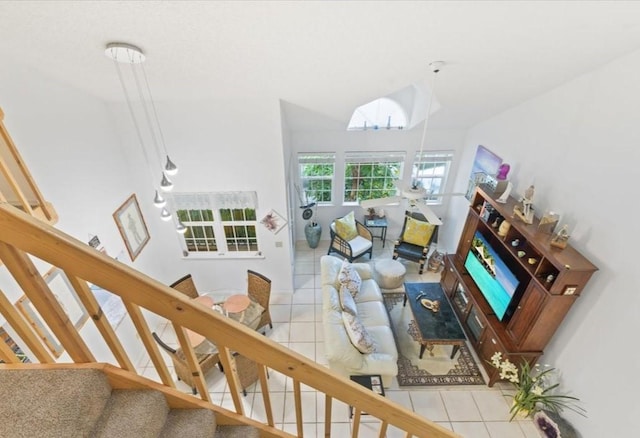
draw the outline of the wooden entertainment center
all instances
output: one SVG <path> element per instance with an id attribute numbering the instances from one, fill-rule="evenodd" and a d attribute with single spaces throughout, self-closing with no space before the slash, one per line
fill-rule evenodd
<path id="1" fill-rule="evenodd" d="M 494 352 L 500 352 L 513 363 L 518 364 L 524 360 L 534 364 L 593 274 L 599 269 L 568 244 L 563 250 L 550 245 L 552 235 L 538 231 L 539 218 L 535 217 L 532 224 L 525 223 L 514 214 L 514 206 L 520 204 L 511 196 L 506 203 L 497 203 L 489 186 L 481 185 L 474 193 L 456 253 L 445 256 L 445 268 L 441 277 L 441 285 L 447 294 L 467 336 L 489 376 L 489 387 L 499 380 L 499 372 L 489 363 Z M 465 261 L 470 249 L 476 230 L 488 237 L 506 264 L 512 266 L 518 273 L 520 287 L 514 296 L 512 314 L 500 321 L 465 267 Z M 497 227 L 501 220 L 506 221 L 512 226 L 506 231 Z"/>

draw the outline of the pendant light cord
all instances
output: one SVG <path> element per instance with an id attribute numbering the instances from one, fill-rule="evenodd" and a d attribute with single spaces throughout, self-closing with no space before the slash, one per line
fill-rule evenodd
<path id="1" fill-rule="evenodd" d="M 132 118 L 136 133 L 142 150 L 143 156 L 149 172 L 151 181 L 154 181 L 152 168 L 150 162 L 146 149 L 143 138 L 137 118 L 134 111 L 131 98 L 126 86 L 120 67 L 118 62 L 114 60 L 114 64 L 116 68 L 117 74 L 125 95 L 125 99 Z M 155 186 L 155 183 L 152 184 Z"/>
<path id="2" fill-rule="evenodd" d="M 154 99 L 153 98 L 151 90 L 144 65 L 145 64 L 140 64 L 144 80 L 152 110 L 154 115 L 155 121 L 158 131 L 161 142 L 160 143 L 162 146 L 165 156 L 168 156 L 168 154 L 164 137 L 161 127 Z"/>
<path id="3" fill-rule="evenodd" d="M 426 137 L 428 122 L 430 118 L 430 114 L 433 100 L 433 97 L 435 93 L 436 77 L 439 70 L 432 72 L 434 73 L 433 82 L 428 103 L 424 124 L 422 137 L 419 154 L 419 158 L 418 167 L 416 173 L 416 182 L 418 180 L 423 160 L 423 149 L 426 141 Z"/>

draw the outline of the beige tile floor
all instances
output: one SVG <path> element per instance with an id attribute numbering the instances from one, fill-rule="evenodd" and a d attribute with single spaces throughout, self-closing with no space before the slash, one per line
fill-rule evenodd
<path id="1" fill-rule="evenodd" d="M 492 387 L 476 386 L 400 387 L 395 382 L 386 392 L 387 397 L 425 417 L 467 438 L 534 438 L 540 437 L 529 420 L 509 422 L 509 410 L 510 398 L 503 394 L 505 387 L 500 385 Z M 276 290 L 272 292 L 271 311 L 274 326 L 272 330 L 267 329 L 267 336 L 317 362 L 325 365 L 321 309 L 321 298 L 319 260 L 325 253 L 329 242 L 321 242 L 317 249 L 310 249 L 305 242 L 300 242 L 296 249 L 294 293 L 280 293 Z M 271 369 L 269 381 L 271 400 L 277 425 L 294 434 L 296 429 L 293 405 L 292 380 Z M 304 437 L 323 437 L 324 405 L 324 396 L 311 388 L 303 385 Z M 218 370 L 208 373 L 207 382 L 212 400 L 233 411 L 233 405 L 225 379 Z M 333 414 L 332 437 L 350 437 L 351 431 L 347 405 L 334 401 Z M 245 412 L 255 419 L 266 421 L 259 385 L 253 385 L 243 399 Z M 426 272 L 422 275 L 418 274 L 417 263 L 403 262 L 407 268 L 407 281 L 412 282 L 438 281 L 438 275 Z M 378 437 L 379 422 L 371 417 L 363 416 L 359 437 Z M 392 242 L 386 241 L 386 248 L 382 248 L 382 243 L 376 239 L 373 260 L 392 256 Z M 137 362 L 141 373 L 149 378 L 158 378 L 146 355 Z M 164 324 L 156 329 L 170 345 L 176 345 L 175 336 L 170 325 Z M 403 437 L 399 430 L 390 428 L 386 437 Z M 186 385 L 178 381 L 178 387 L 186 392 L 190 392 Z M 361 261 L 368 262 L 366 255 Z"/>

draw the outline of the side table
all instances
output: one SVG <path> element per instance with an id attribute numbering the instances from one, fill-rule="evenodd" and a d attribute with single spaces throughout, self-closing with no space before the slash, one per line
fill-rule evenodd
<path id="1" fill-rule="evenodd" d="M 384 389 L 382 385 L 382 379 L 381 375 L 351 375 L 349 379 L 363 386 L 384 397 L 385 396 Z M 349 405 L 349 419 L 353 418 L 353 431 L 352 436 L 358 436 L 360 420 L 360 415 L 367 415 L 366 413 L 356 409 L 354 414 L 354 408 Z M 380 436 L 384 436 L 383 432 Z"/>
<path id="2" fill-rule="evenodd" d="M 385 397 L 384 389 L 382 385 L 382 380 L 381 375 L 351 375 L 350 379 L 355 382 Z M 353 407 L 349 405 L 349 418 L 353 418 Z M 367 415 L 366 413 L 362 412 L 361 415 Z"/>
<path id="3" fill-rule="evenodd" d="M 364 216 L 364 223 L 367 228 L 380 228 L 381 232 L 380 236 L 372 236 L 382 239 L 383 249 L 385 245 L 388 223 L 386 217 L 382 217 L 374 216 L 373 218 L 369 216 Z"/>

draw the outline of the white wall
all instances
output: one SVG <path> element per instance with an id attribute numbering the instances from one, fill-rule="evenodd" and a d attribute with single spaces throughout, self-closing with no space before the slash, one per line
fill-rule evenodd
<path id="1" fill-rule="evenodd" d="M 633 341 L 640 328 L 637 310 L 640 304 L 639 283 L 634 273 L 637 236 L 634 229 L 636 204 L 634 169 L 640 160 L 640 104 L 637 72 L 640 68 L 640 52 L 636 52 L 568 83 L 472 128 L 465 139 L 464 167 L 460 169 L 456 182 L 456 189 L 465 190 L 477 144 L 483 144 L 511 164 L 510 178 L 515 184 L 515 196 L 519 196 L 529 184 L 535 183 L 536 191 L 534 205 L 539 212 L 549 208 L 562 213 L 561 223 L 565 221 L 574 229 L 569 242 L 600 268 L 573 307 L 548 347 L 541 361 L 555 366 L 562 372 L 563 388 L 581 399 L 588 412 L 588 419 L 567 411 L 566 416 L 586 438 L 633 436 L 637 426 L 639 382 L 636 375 L 640 367 L 640 352 Z M 450 229 L 451 236 L 458 237 L 468 208 L 463 201 L 452 203 L 452 216 L 457 220 Z"/>
<path id="2" fill-rule="evenodd" d="M 45 198 L 53 204 L 60 217 L 57 228 L 87 243 L 90 234 L 97 234 L 110 255 L 162 282 L 169 283 L 187 273 L 191 273 L 201 291 L 238 292 L 246 290 L 246 269 L 253 269 L 271 278 L 274 291 L 292 291 L 292 274 L 289 232 L 286 228 L 275 236 L 259 225 L 258 236 L 264 257 L 259 259 L 195 260 L 182 258 L 177 235 L 171 224 L 160 221 L 158 210 L 152 205 L 154 176 L 148 170 L 126 106 L 104 103 L 72 88 L 43 76 L 37 70 L 13 64 L 11 69 L 0 69 L 0 103 L 5 113 L 5 123 Z M 169 153 L 181 170 L 174 180 L 176 191 L 256 191 L 258 196 L 258 216 L 260 220 L 272 207 L 287 219 L 287 201 L 285 188 L 280 107 L 277 100 L 270 101 L 166 102 L 156 102 Z M 136 194 L 150 234 L 150 241 L 134 262 L 130 260 L 111 214 L 132 194 Z M 0 287 L 14 303 L 22 294 L 2 266 L 0 270 Z M 81 333 L 88 343 L 98 345 L 96 330 L 89 320 Z M 131 336 L 131 358 L 135 361 L 143 349 L 135 339 Z M 100 345 L 99 360 L 111 360 L 110 354 Z M 118 330 L 132 331 L 128 319 Z M 150 317 L 152 329 L 159 318 Z M 43 273 L 49 267 L 41 265 Z"/>
<path id="3" fill-rule="evenodd" d="M 413 129 L 404 131 L 390 130 L 370 131 L 322 130 L 292 131 L 293 161 L 297 160 L 295 154 L 302 152 L 315 152 L 320 151 L 336 153 L 336 175 L 344 175 L 344 151 L 406 151 L 405 174 L 404 182 L 410 180 L 411 165 L 415 155 L 420 149 L 423 123 Z M 423 151 L 453 150 L 455 155 L 450 175 L 455 175 L 460 161 L 464 135 L 464 130 L 429 130 Z M 317 210 L 317 220 L 323 228 L 319 248 L 328 248 L 330 237 L 328 229 L 329 225 L 335 218 L 340 217 L 353 210 L 361 222 L 366 211 L 358 206 L 342 206 L 342 192 L 333 192 L 336 197 L 332 206 L 320 206 Z M 398 237 L 404 218 L 404 212 L 408 206 L 404 200 L 400 205 L 380 207 L 386 211 L 389 224 L 387 239 L 393 241 Z M 447 206 L 452 198 L 445 197 L 441 206 L 434 206 L 433 210 L 447 223 Z M 299 220 L 295 231 L 297 240 L 305 240 L 303 228 L 306 221 Z M 447 183 L 448 188 L 453 186 L 453 176 Z"/>

